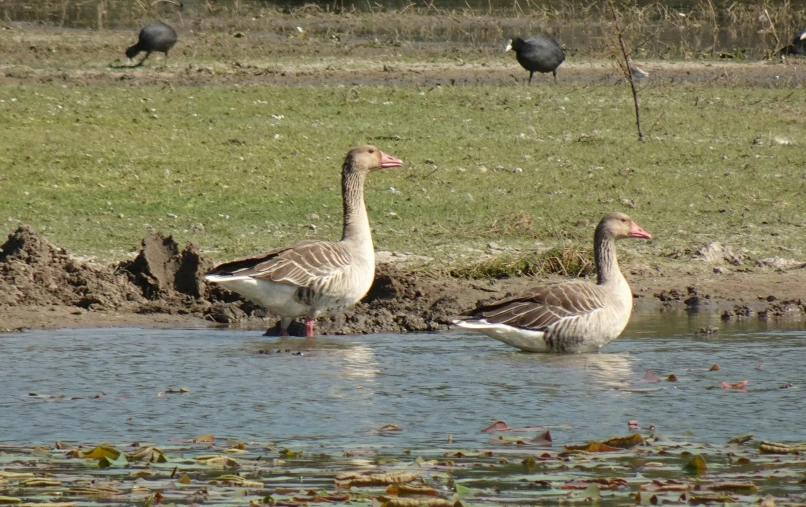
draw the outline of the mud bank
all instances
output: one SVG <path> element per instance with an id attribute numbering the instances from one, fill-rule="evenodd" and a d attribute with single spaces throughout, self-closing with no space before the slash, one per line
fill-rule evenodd
<path id="1" fill-rule="evenodd" d="M 11 234 L 0 249 L 0 333 L 35 328 L 113 326 L 191 326 L 224 325 L 260 329 L 275 326 L 277 318 L 235 294 L 204 282 L 202 276 L 212 265 L 193 243 L 182 248 L 171 238 L 155 232 L 143 240 L 138 254 L 134 259 L 103 266 L 78 260 L 24 225 Z M 647 311 L 662 308 L 695 308 L 718 313 L 724 320 L 755 318 L 806 319 L 806 299 L 801 299 L 806 281 L 806 270 L 802 266 L 786 270 L 736 268 L 732 270 L 699 263 L 658 268 L 636 263 L 623 267 L 635 294 L 637 307 Z M 477 304 L 515 293 L 542 280 L 524 277 L 495 280 L 461 280 L 408 271 L 394 264 L 385 263 L 378 266 L 374 285 L 362 302 L 348 310 L 318 319 L 318 332 L 322 334 L 348 334 L 439 331 L 448 329 L 451 318 L 475 308 Z M 300 324 L 292 333 L 302 331 Z"/>

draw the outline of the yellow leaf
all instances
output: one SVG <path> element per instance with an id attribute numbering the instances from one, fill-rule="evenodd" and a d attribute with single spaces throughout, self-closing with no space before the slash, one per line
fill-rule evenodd
<path id="1" fill-rule="evenodd" d="M 182 484 L 189 484 L 192 482 L 187 474 L 183 474 L 179 481 Z"/>
<path id="2" fill-rule="evenodd" d="M 113 447 L 105 445 L 100 445 L 89 451 L 82 451 L 81 456 L 85 458 L 96 459 L 106 458 L 112 460 L 117 459 L 121 452 Z"/>
<path id="3" fill-rule="evenodd" d="M 636 433 L 629 436 L 613 438 L 604 442 L 604 444 L 612 447 L 625 448 L 631 448 L 644 443 L 644 441 L 641 435 Z"/>
<path id="4" fill-rule="evenodd" d="M 207 434 L 202 436 L 195 439 L 194 442 L 199 443 L 211 443 L 215 441 L 215 437 L 211 434 Z"/>
<path id="5" fill-rule="evenodd" d="M 2 496 L 0 496 L 0 504 L 14 504 L 21 503 L 22 499 L 14 497 Z"/>
<path id="6" fill-rule="evenodd" d="M 701 474 L 707 472 L 707 467 L 706 463 L 704 459 L 701 455 L 695 455 L 693 459 L 682 468 L 687 472 L 697 474 Z"/>
<path id="7" fill-rule="evenodd" d="M 20 482 L 20 486 L 29 487 L 45 487 L 60 486 L 63 484 L 59 481 L 49 479 L 39 478 L 25 480 Z"/>

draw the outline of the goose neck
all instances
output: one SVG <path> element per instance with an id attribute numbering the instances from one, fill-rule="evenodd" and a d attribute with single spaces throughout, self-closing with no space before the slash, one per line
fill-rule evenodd
<path id="1" fill-rule="evenodd" d="M 616 251 L 615 240 L 609 235 L 604 234 L 604 231 L 597 228 L 594 240 L 594 248 L 595 262 L 597 273 L 597 285 L 603 285 L 620 282 L 624 280 L 618 263 Z"/>
<path id="2" fill-rule="evenodd" d="M 345 166 L 342 176 L 342 193 L 344 217 L 344 224 L 342 241 L 349 240 L 355 241 L 370 238 L 370 230 L 368 218 L 364 200 L 363 190 L 365 175 L 363 172 L 350 170 Z"/>

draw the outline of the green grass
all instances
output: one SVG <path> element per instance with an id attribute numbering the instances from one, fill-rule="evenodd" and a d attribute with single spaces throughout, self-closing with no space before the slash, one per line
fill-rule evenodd
<path id="1" fill-rule="evenodd" d="M 187 87 L 63 87 L 57 84 L 0 88 L 0 124 L 6 134 L 0 150 L 0 217 L 8 230 L 27 222 L 70 251 L 107 260 L 120 257 L 155 229 L 197 243 L 221 260 L 305 238 L 338 238 L 341 230 L 339 171 L 344 153 L 356 144 L 370 142 L 406 161 L 406 167 L 372 173 L 365 190 L 377 248 L 474 261 L 489 240 L 524 249 L 573 243 L 588 248 L 596 221 L 607 211 L 624 210 L 656 238 L 651 243 L 631 242 L 629 250 L 661 257 L 677 249 L 719 240 L 755 256 L 804 257 L 806 151 L 802 147 L 806 125 L 806 90 L 796 89 L 732 88 L 713 86 L 656 87 L 642 92 L 647 142 L 636 142 L 628 90 L 615 86 L 375 86 L 329 87 L 243 86 Z M 787 138 L 795 144 L 777 145 L 774 138 Z"/>

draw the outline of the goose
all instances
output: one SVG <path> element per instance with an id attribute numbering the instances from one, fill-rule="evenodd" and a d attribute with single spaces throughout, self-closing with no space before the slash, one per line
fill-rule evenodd
<path id="1" fill-rule="evenodd" d="M 154 23 L 146 25 L 140 32 L 137 43 L 127 49 L 125 53 L 128 59 L 132 59 L 141 52 L 146 51 L 146 56 L 140 63 L 144 62 L 150 55 L 153 51 L 163 52 L 167 59 L 168 51 L 177 43 L 177 34 L 175 30 L 167 24 L 161 23 Z"/>
<path id="2" fill-rule="evenodd" d="M 594 236 L 594 249 L 597 278 L 596 284 L 585 281 L 569 281 L 536 287 L 523 294 L 477 308 L 470 317 L 452 321 L 459 327 L 480 332 L 526 352 L 585 352 L 596 351 L 618 337 L 629 321 L 633 304 L 632 292 L 619 268 L 614 241 L 626 238 L 652 239 L 650 235 L 624 213 L 610 213 L 603 217 L 596 228 Z"/>
<path id="3" fill-rule="evenodd" d="M 561 65 L 565 58 L 564 52 L 559 42 L 551 37 L 543 36 L 536 36 L 525 39 L 517 38 L 509 40 L 505 48 L 505 53 L 511 50 L 515 51 L 517 60 L 523 68 L 530 72 L 529 79 L 529 83 L 531 83 L 534 72 L 546 73 L 550 72 L 553 74 L 555 83 L 557 82 L 557 68 Z"/>
<path id="4" fill-rule="evenodd" d="M 369 290 L 374 280 L 375 258 L 369 222 L 364 200 L 363 188 L 366 175 L 375 169 L 398 167 L 404 162 L 368 144 L 349 150 L 342 166 L 343 231 L 341 241 L 304 241 L 271 250 L 261 254 L 221 264 L 205 274 L 204 278 L 241 295 L 281 317 L 281 336 L 288 336 L 288 327 L 295 317 L 305 317 L 306 338 L 314 337 L 316 318 L 323 312 L 346 308 L 358 302 Z"/>
<path id="5" fill-rule="evenodd" d="M 779 53 L 782 57 L 782 58 L 786 55 L 806 55 L 806 31 L 803 32 L 795 36 L 792 43 L 788 46 L 782 49 Z"/>

